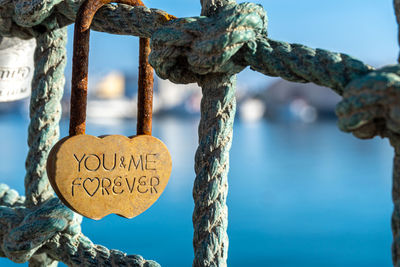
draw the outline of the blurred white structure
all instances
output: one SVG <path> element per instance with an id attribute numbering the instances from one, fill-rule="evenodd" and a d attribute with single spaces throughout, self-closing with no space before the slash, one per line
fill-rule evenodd
<path id="1" fill-rule="evenodd" d="M 28 40 L 24 40 L 17 38 L 0 37 L 0 102 L 4 102 L 13 101 L 25 98 L 29 96 L 31 92 L 31 83 L 34 71 L 34 63 L 33 58 L 36 42 L 34 38 Z"/>
<path id="2" fill-rule="evenodd" d="M 87 108 L 87 117 L 93 119 L 122 119 L 136 117 L 137 111 L 135 100 L 125 97 L 125 78 L 123 73 L 115 71 L 113 71 L 98 80 L 95 84 L 89 91 L 89 98 Z"/>
<path id="3" fill-rule="evenodd" d="M 266 111 L 265 115 L 273 119 L 284 120 L 298 120 L 308 123 L 316 121 L 319 118 L 334 118 L 336 104 L 340 101 L 341 97 L 329 89 L 310 83 L 305 83 L 305 84 L 289 82 L 284 80 L 279 80 L 263 91 L 259 92 L 256 97 L 263 101 L 266 106 Z"/>
<path id="4" fill-rule="evenodd" d="M 178 115 L 182 115 L 199 114 L 200 110 L 201 94 L 201 88 L 196 84 L 186 84 L 188 85 L 175 84 L 167 80 L 164 80 L 157 78 L 158 88 L 158 103 L 160 112 L 169 113 L 175 113 Z"/>
<path id="5" fill-rule="evenodd" d="M 253 98 L 248 98 L 243 101 L 240 106 L 239 113 L 240 119 L 244 121 L 245 122 L 254 122 L 258 121 L 264 117 L 264 115 L 266 107 L 263 101 L 259 99 Z"/>
<path id="6" fill-rule="evenodd" d="M 113 99 L 120 98 L 124 97 L 125 87 L 125 78 L 124 74 L 118 71 L 113 71 L 108 74 L 100 79 L 95 85 L 93 89 L 94 89 L 94 93 L 96 97 L 103 99 Z"/>

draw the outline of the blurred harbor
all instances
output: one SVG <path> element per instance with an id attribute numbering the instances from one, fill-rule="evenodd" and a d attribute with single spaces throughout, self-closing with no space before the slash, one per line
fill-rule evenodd
<path id="1" fill-rule="evenodd" d="M 391 194 L 391 172 L 393 152 L 386 140 L 376 139 L 368 141 L 359 140 L 338 130 L 333 119 L 314 123 L 292 122 L 269 122 L 263 119 L 249 124 L 237 119 L 234 126 L 234 136 L 230 159 L 228 206 L 229 210 L 229 225 L 228 229 L 230 241 L 228 266 L 318 267 L 322 266 L 377 267 L 391 266 L 390 248 L 391 244 L 390 216 L 392 211 Z M 192 216 L 193 208 L 192 189 L 194 178 L 194 155 L 197 145 L 197 135 L 198 117 L 181 117 L 166 115 L 154 119 L 153 135 L 164 141 L 171 152 L 173 169 L 170 181 L 163 195 L 149 210 L 131 220 L 112 215 L 98 221 L 84 219 L 82 227 L 84 233 L 96 243 L 156 260 L 166 267 L 190 266 L 193 257 L 192 240 Z M 1 113 L 0 121 L 0 182 L 6 183 L 23 194 L 28 120 L 27 114 Z M 122 134 L 128 136 L 135 132 L 136 121 L 131 119 L 100 122 L 95 120 L 88 123 L 88 134 L 98 135 L 107 134 Z M 65 117 L 61 122 L 61 136 L 67 135 L 69 121 Z M 1 257 L 0 266 L 21 266 Z"/>
<path id="2" fill-rule="evenodd" d="M 311 84 L 304 84 L 292 83 L 279 79 L 271 84 L 266 84 L 258 88 L 244 88 L 238 85 L 237 90 L 237 97 L 238 119 L 247 122 L 253 122 L 265 119 L 280 121 L 299 121 L 307 123 L 314 122 L 319 119 L 334 119 L 334 107 L 340 99 L 332 90 Z M 104 76 L 94 78 L 89 93 L 87 116 L 92 119 L 127 119 L 136 118 L 137 110 L 137 76 L 114 71 Z M 196 84 L 182 85 L 175 84 L 169 81 L 156 78 L 155 82 L 153 111 L 155 116 L 171 115 L 181 117 L 200 116 L 201 89 Z M 69 87 L 63 100 L 64 114 L 68 113 L 69 107 Z"/>
<path id="3" fill-rule="evenodd" d="M 328 89 L 306 84 L 296 84 L 274 79 L 247 70 L 239 75 L 237 92 L 238 108 L 230 160 L 228 206 L 229 210 L 229 255 L 228 266 L 319 267 L 378 267 L 392 266 L 390 251 L 392 236 L 390 228 L 390 219 L 393 206 L 391 200 L 391 179 L 393 151 L 386 140 L 377 139 L 362 141 L 337 130 L 334 108 L 339 98 Z M 155 80 L 155 90 L 153 135 L 164 141 L 170 150 L 173 161 L 173 169 L 170 181 L 163 195 L 148 211 L 131 220 L 112 215 L 98 221 L 84 219 L 82 226 L 83 233 L 96 243 L 155 260 L 165 267 L 191 266 L 193 257 L 192 236 L 194 157 L 197 145 L 197 130 L 199 118 L 200 89 L 195 85 L 180 86 Z M 397 30 L 391 1 L 276 1 L 256 0 L 268 10 L 269 22 L 268 35 L 274 39 L 347 53 L 377 67 L 396 62 L 398 53 Z M 137 79 L 132 70 L 137 69 L 137 38 L 92 32 L 88 116 L 88 135 L 118 134 L 131 135 L 136 132 L 136 89 Z M 29 100 L 0 103 L 0 181 L 24 194 L 25 159 L 27 152 L 27 129 L 29 122 Z M 197 16 L 200 10 L 199 2 L 155 0 L 148 4 L 180 17 Z M 64 115 L 61 122 L 61 136 L 67 136 L 73 27 L 70 25 L 66 74 L 66 91 L 63 101 Z M 28 266 L 13 263 L 7 259 L 0 257 L 0 266 Z"/>
<path id="4" fill-rule="evenodd" d="M 263 84 L 258 88 L 237 87 L 237 118 L 246 123 L 251 123 L 265 119 L 273 121 L 294 121 L 310 123 L 320 120 L 331 120 L 336 118 L 334 110 L 336 105 L 340 100 L 339 96 L 330 89 L 321 87 L 310 83 L 303 84 L 288 82 L 277 78 L 275 82 Z M 92 78 L 89 83 L 87 115 L 88 119 L 101 121 L 131 119 L 136 118 L 137 112 L 137 76 L 116 71 L 111 71 L 105 75 Z M 195 84 L 179 85 L 156 77 L 155 82 L 153 108 L 153 115 L 157 117 L 169 115 L 180 117 L 200 116 L 201 88 Z M 27 112 L 28 104 L 27 100 L 0 104 L 0 112 L 5 113 L 14 111 Z M 66 82 L 65 93 L 62 101 L 64 117 L 69 115 L 70 101 L 70 82 Z"/>
<path id="5" fill-rule="evenodd" d="M 340 98 L 328 89 L 309 84 L 295 84 L 278 79 L 273 82 L 256 88 L 246 88 L 239 84 L 237 91 L 238 112 L 234 127 L 234 138 L 230 157 L 229 190 L 229 266 L 353 266 L 391 266 L 390 250 L 391 242 L 390 219 L 392 209 L 391 196 L 391 170 L 393 153 L 386 140 L 361 141 L 348 134 L 342 133 L 337 129 L 334 108 Z M 83 219 L 83 230 L 94 242 L 156 260 L 164 266 L 190 266 L 192 258 L 192 231 L 191 215 L 193 210 L 192 189 L 195 176 L 193 168 L 197 141 L 201 89 L 194 85 L 177 85 L 161 80 L 155 80 L 153 135 L 164 141 L 171 152 L 173 163 L 171 179 L 163 195 L 149 210 L 132 220 L 128 220 L 112 215 L 98 221 Z M 114 134 L 133 135 L 136 131 L 136 77 L 114 71 L 90 81 L 87 133 L 94 135 Z M 23 193 L 24 162 L 27 151 L 28 99 L 19 102 L 0 103 L 0 180 Z M 60 124 L 61 136 L 66 136 L 68 131 L 69 87 L 67 82 L 63 102 L 63 117 Z M 9 260 L 0 258 L 0 266 L 15 266 Z M 179 256 L 171 258 L 179 250 Z"/>

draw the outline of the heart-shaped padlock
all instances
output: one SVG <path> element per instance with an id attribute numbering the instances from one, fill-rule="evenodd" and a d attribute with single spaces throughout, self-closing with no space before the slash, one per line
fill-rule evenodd
<path id="1" fill-rule="evenodd" d="M 87 0 L 80 6 L 75 24 L 73 62 L 70 123 L 69 136 L 62 139 L 52 148 L 47 161 L 47 172 L 51 185 L 64 204 L 84 216 L 94 219 L 99 219 L 109 214 L 114 213 L 127 218 L 132 218 L 143 212 L 155 202 L 166 187 L 170 176 L 172 164 L 169 152 L 165 145 L 158 139 L 151 135 L 151 129 L 153 82 L 152 70 L 147 60 L 150 52 L 149 39 L 140 38 L 140 42 L 137 135 L 132 137 L 113 135 L 98 137 L 85 134 L 87 94 L 88 61 L 90 26 L 93 16 L 100 7 L 111 2 L 115 2 L 133 5 L 143 5 L 136 0 Z"/>

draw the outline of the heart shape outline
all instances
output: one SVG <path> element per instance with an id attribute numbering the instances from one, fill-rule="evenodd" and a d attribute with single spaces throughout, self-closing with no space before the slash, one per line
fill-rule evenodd
<path id="1" fill-rule="evenodd" d="M 143 135 L 129 137 L 118 135 L 111 135 L 98 137 L 89 135 L 79 135 L 71 137 L 66 137 L 57 142 L 50 152 L 47 163 L 47 171 L 50 182 L 54 190 L 62 202 L 71 209 L 83 216 L 97 220 L 113 213 L 126 218 L 133 218 L 148 209 L 159 198 L 168 182 L 172 168 L 172 164 L 171 157 L 168 150 L 163 142 L 153 136 Z M 99 187 L 91 196 L 86 190 L 87 196 L 78 201 L 71 196 L 71 180 L 73 183 L 73 177 L 88 177 L 85 175 L 79 174 L 72 168 L 71 157 L 68 158 L 69 163 L 62 162 L 67 156 L 75 151 L 82 151 L 89 150 L 98 153 L 106 153 L 110 147 L 116 151 L 120 151 L 120 153 L 147 153 L 158 151 L 154 156 L 157 160 L 157 170 L 152 170 L 155 161 L 150 161 L 149 167 L 151 175 L 146 178 L 146 171 L 138 172 L 137 177 L 127 177 L 126 175 L 120 179 L 112 179 L 104 176 L 106 172 L 99 173 L 105 177 L 99 180 Z M 129 183 L 130 189 L 131 197 L 127 197 L 115 196 L 115 193 L 128 192 L 121 189 L 122 183 Z M 83 188 L 80 192 L 84 191 L 82 184 L 85 180 L 80 178 L 76 184 L 77 186 L 72 185 L 72 192 L 76 193 Z M 155 191 L 138 187 L 145 185 L 149 186 L 152 184 L 157 187 Z M 102 198 L 109 197 L 114 193 L 114 200 L 109 203 Z M 111 182 L 115 186 L 120 186 L 116 191 L 114 187 L 109 188 Z M 132 163 L 132 170 L 134 166 L 139 165 L 139 161 Z M 110 169 L 110 161 L 107 161 L 108 169 Z M 146 193 L 154 195 L 145 197 Z M 80 156 L 73 160 L 80 160 Z M 148 180 L 143 180 L 142 175 Z M 134 187 L 135 192 L 131 192 Z"/>
<path id="2" fill-rule="evenodd" d="M 88 177 L 83 181 L 82 186 L 83 188 L 92 198 L 98 190 L 100 186 L 100 179 L 97 177 L 95 177 L 93 178 Z M 88 180 L 90 180 L 90 182 L 94 182 L 92 181 L 97 180 L 97 186 L 95 190 L 94 190 L 92 194 L 88 191 L 85 185 Z"/>

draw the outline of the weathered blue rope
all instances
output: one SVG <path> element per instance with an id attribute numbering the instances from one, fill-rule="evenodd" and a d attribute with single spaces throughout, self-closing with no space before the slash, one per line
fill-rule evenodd
<path id="1" fill-rule="evenodd" d="M 199 128 L 199 147 L 196 153 L 196 177 L 194 189 L 195 209 L 193 216 L 195 257 L 193 266 L 225 266 L 228 246 L 226 205 L 228 160 L 232 136 L 232 127 L 235 109 L 234 87 L 236 74 L 249 65 L 255 70 L 270 76 L 279 76 L 285 79 L 298 82 L 312 82 L 332 88 L 345 97 L 337 110 L 339 117 L 339 125 L 342 130 L 349 131 L 364 139 L 377 135 L 389 137 L 396 150 L 393 187 L 393 198 L 395 205 L 392 222 L 394 236 L 393 251 L 393 264 L 400 267 L 400 233 L 399 153 L 398 123 L 400 115 L 398 96 L 398 66 L 390 67 L 375 71 L 369 66 L 346 55 L 267 39 L 267 16 L 261 6 L 247 3 L 236 5 L 232 0 L 202 0 L 202 14 L 209 17 L 183 18 L 168 23 L 169 15 L 162 11 L 138 7 L 108 6 L 99 11 L 92 28 L 97 30 L 152 38 L 152 53 L 150 60 L 159 75 L 178 83 L 196 82 L 203 87 L 202 116 Z M 39 44 L 35 59 L 39 61 L 35 76 L 31 107 L 32 119 L 29 138 L 30 151 L 27 160 L 26 201 L 13 191 L 0 184 L 0 237 L 3 243 L 0 256 L 6 256 L 17 262 L 27 261 L 33 255 L 46 255 L 42 261 L 35 258 L 35 264 L 54 263 L 55 259 L 73 266 L 84 265 L 91 266 L 104 265 L 157 266 L 156 262 L 146 261 L 139 256 L 127 256 L 121 252 L 95 245 L 80 233 L 79 218 L 53 198 L 44 173 L 44 160 L 51 145 L 58 136 L 59 98 L 62 91 L 63 46 L 65 42 L 63 28 L 74 21 L 76 11 L 82 0 L 49 1 L 0 0 L 0 35 L 27 38 L 36 37 Z M 400 6 L 400 0 L 394 0 L 395 6 Z"/>
<path id="2" fill-rule="evenodd" d="M 38 1 L 33 1 L 21 0 L 17 1 L 9 0 L 0 0 L 0 35 L 9 37 L 32 38 L 44 31 L 49 30 L 49 22 L 56 20 L 59 28 L 74 23 L 77 11 L 80 5 L 85 0 L 58 0 L 50 1 L 46 0 Z M 163 11 L 156 9 L 150 9 L 146 7 L 134 7 L 126 5 L 106 5 L 97 12 L 92 24 L 91 29 L 104 32 L 127 35 L 131 35 L 149 38 L 155 30 L 163 26 L 166 22 L 170 20 L 170 15 Z M 21 5 L 25 8 L 20 9 Z"/>
<path id="3" fill-rule="evenodd" d="M 244 60 L 252 69 L 269 76 L 280 77 L 288 81 L 304 83 L 310 82 L 333 89 L 337 93 L 342 95 L 344 89 L 351 80 L 365 75 L 373 70 L 373 68 L 360 61 L 345 54 L 332 52 L 321 49 L 315 49 L 299 44 L 291 44 L 284 42 L 276 41 L 263 37 L 259 37 L 256 43 L 257 48 L 255 52 L 250 50 L 244 52 Z"/>
<path id="4" fill-rule="evenodd" d="M 195 255 L 193 266 L 226 266 L 228 251 L 228 237 L 227 233 L 228 219 L 228 209 L 226 203 L 228 189 L 229 151 L 231 146 L 233 133 L 233 125 L 236 108 L 235 90 L 236 84 L 236 76 L 230 76 L 208 75 L 200 84 L 202 88 L 203 96 L 201 103 L 201 118 L 198 131 L 199 133 L 199 143 L 195 158 L 195 167 L 196 177 L 193 189 L 193 194 L 195 205 L 193 216 L 194 235 L 193 240 Z"/>
<path id="5" fill-rule="evenodd" d="M 394 206 L 392 217 L 392 230 L 393 234 L 392 257 L 394 266 L 400 266 L 400 65 L 394 65 L 379 69 L 349 83 L 347 87 L 344 89 L 343 100 L 337 105 L 336 112 L 339 118 L 338 125 L 341 130 L 352 133 L 357 137 L 363 139 L 372 138 L 376 136 L 388 137 L 395 151 L 393 170 L 393 178 L 392 195 Z"/>
<path id="6" fill-rule="evenodd" d="M 210 74 L 203 76 L 197 82 L 202 88 L 203 96 L 201 102 L 201 117 L 198 130 L 199 142 L 195 157 L 195 167 L 196 177 L 193 188 L 193 196 L 195 204 L 193 216 L 194 233 L 193 237 L 194 255 L 193 266 L 197 267 L 210 266 L 227 266 L 229 240 L 227 232 L 228 222 L 228 208 L 226 203 L 228 190 L 229 153 L 232 143 L 233 125 L 236 109 L 235 91 L 236 87 L 236 76 L 229 73 L 222 74 Z M 234 5 L 235 1 L 218 0 L 214 1 L 202 0 L 202 15 L 215 16 L 221 16 L 220 10 L 230 5 Z M 213 53 L 213 44 L 199 42 L 199 47 L 204 45 L 208 46 L 204 54 L 205 60 L 197 59 L 199 69 L 202 69 L 200 61 L 205 68 L 213 68 L 212 60 L 207 63 Z M 217 40 L 219 39 L 217 33 L 213 33 Z M 236 12 L 231 9 L 230 12 Z"/>
<path id="7" fill-rule="evenodd" d="M 397 267 L 400 266 L 400 136 L 394 134 L 390 139 L 392 145 L 395 149 L 394 164 L 393 163 L 392 198 L 394 206 L 392 217 L 392 221 L 391 223 L 393 236 L 392 251 L 392 257 L 393 265 Z M 400 45 L 400 0 L 394 0 L 393 3 L 397 22 L 398 26 L 398 41 Z M 398 62 L 400 63 L 400 54 L 399 52 Z"/>
<path id="8" fill-rule="evenodd" d="M 398 23 L 398 32 L 397 37 L 399 45 L 400 45 L 400 0 L 393 0 L 393 4 L 396 17 L 397 25 Z M 400 63 L 400 54 L 399 52 L 398 62 Z"/>
<path id="9" fill-rule="evenodd" d="M 249 3 L 236 4 L 231 3 L 227 5 L 219 8 L 218 12 L 209 17 L 200 16 L 200 17 L 183 18 L 171 21 L 164 27 L 160 28 L 152 35 L 151 44 L 152 49 L 149 60 L 151 64 L 161 78 L 168 79 L 176 83 L 191 83 L 200 81 L 205 75 L 216 73 L 231 75 L 238 73 L 248 65 L 239 58 L 235 57 L 239 51 L 246 49 L 253 50 L 257 49 L 256 42 L 258 36 L 266 36 L 267 18 L 266 13 L 260 5 Z"/>
<path id="10" fill-rule="evenodd" d="M 5 197 L 10 190 L 6 185 L 0 184 L 0 204 L 0 239 L 2 243 L 0 251 L 0 256 L 7 257 L 15 262 L 21 263 L 27 261 L 36 253 L 49 256 L 45 261 L 53 260 L 62 261 L 69 266 L 114 266 L 157 267 L 160 265 L 153 261 L 148 261 L 137 255 L 128 255 L 117 250 L 110 250 L 100 245 L 95 245 L 86 237 L 81 232 L 80 224 L 82 218 L 66 207 L 55 197 L 43 202 L 40 206 L 29 209 L 22 205 L 16 205 L 16 199 L 23 199 L 16 193 L 12 193 L 14 198 Z"/>
<path id="11" fill-rule="evenodd" d="M 59 121 L 61 117 L 61 100 L 65 83 L 64 72 L 66 61 L 67 28 L 65 27 L 60 29 L 55 29 L 42 34 L 37 34 L 36 41 L 37 44 L 34 56 L 35 67 L 32 83 L 32 91 L 30 107 L 30 123 L 28 129 L 28 141 L 29 151 L 26 160 L 25 193 L 28 197 L 25 203 L 27 207 L 33 207 L 39 205 L 53 196 L 53 191 L 48 180 L 46 170 L 46 161 L 51 148 L 58 141 L 59 135 Z M 34 262 L 38 263 L 43 260 L 47 263 L 57 264 L 43 252 L 40 259 L 31 258 L 38 248 L 58 231 L 63 230 L 64 227 L 60 228 L 54 228 L 45 226 L 51 231 L 37 241 L 29 240 L 24 241 L 19 239 L 11 240 L 19 245 L 13 250 L 19 251 L 21 246 L 29 248 L 29 253 L 24 252 L 23 262 L 29 259 L 31 266 Z M 11 230 L 13 237 L 19 235 L 25 238 L 26 232 L 20 231 L 20 227 Z M 52 221 L 52 225 L 57 225 L 60 221 Z M 46 216 L 43 225 L 49 224 Z M 38 224 L 38 219 L 33 221 Z M 64 215 L 62 214 L 56 213 L 56 215 Z M 68 221 L 64 219 L 60 222 Z M 8 238 L 4 240 L 9 242 Z"/>
<path id="12" fill-rule="evenodd" d="M 20 197 L 16 191 L 10 189 L 4 185 L 0 185 L 0 236 L 2 243 L 0 255 L 5 256 L 16 262 L 25 262 L 31 259 L 30 265 L 56 264 L 55 260 L 62 260 L 70 266 L 97 266 L 101 265 L 128 266 L 159 266 L 156 262 L 144 260 L 141 256 L 129 256 L 117 250 L 109 250 L 101 246 L 95 245 L 80 232 L 81 217 L 66 207 L 57 199 L 53 197 L 53 192 L 48 181 L 45 168 L 49 150 L 58 139 L 59 135 L 59 129 L 58 125 L 61 114 L 61 100 L 64 84 L 64 70 L 66 59 L 66 30 L 64 26 L 65 19 L 53 14 L 46 14 L 53 8 L 45 4 L 36 6 L 41 10 L 28 10 L 33 6 L 25 1 L 16 2 L 19 13 L 13 16 L 12 12 L 3 17 L 3 22 L 12 22 L 3 24 L 1 30 L 13 33 L 21 29 L 21 24 L 26 23 L 25 27 L 30 26 L 29 31 L 22 27 L 21 35 L 26 38 L 32 36 L 36 37 L 37 45 L 35 53 L 35 71 L 32 83 L 32 92 L 30 110 L 31 121 L 29 127 L 28 141 L 29 151 L 26 162 L 26 172 L 25 184 L 27 199 Z M 6 9 L 11 10 L 3 5 L 0 9 L 0 15 Z M 22 7 L 25 3 L 26 10 Z M 27 20 L 26 15 L 31 16 Z"/>
<path id="13" fill-rule="evenodd" d="M 357 79 L 351 81 L 344 90 L 343 95 L 343 100 L 336 106 L 336 113 L 339 118 L 338 126 L 342 131 L 351 132 L 356 136 L 363 139 L 370 138 L 377 136 L 390 137 L 394 134 L 400 134 L 400 65 L 394 65 L 379 69 Z"/>
<path id="14" fill-rule="evenodd" d="M 393 135 L 390 139 L 392 145 L 395 149 L 395 154 L 393 164 L 392 199 L 394 207 L 393 210 L 391 224 L 393 237 L 392 250 L 392 256 L 393 266 L 398 267 L 400 266 L 400 136 L 393 137 Z"/>
<path id="15" fill-rule="evenodd" d="M 248 3 L 244 3 L 236 5 L 231 3 L 218 9 L 218 13 L 209 17 L 195 17 L 178 19 L 170 22 L 164 27 L 157 30 L 152 36 L 150 62 L 159 76 L 177 83 L 187 83 L 198 82 L 205 75 L 212 73 L 236 74 L 243 70 L 246 66 L 250 66 L 254 70 L 269 76 L 278 76 L 289 81 L 300 82 L 311 82 L 334 89 L 337 93 L 342 94 L 345 87 L 352 80 L 371 72 L 373 68 L 356 59 L 344 54 L 331 52 L 320 49 L 313 49 L 302 45 L 276 41 L 267 38 L 267 16 L 263 8 L 259 5 Z"/>
<path id="16" fill-rule="evenodd" d="M 40 208 L 34 210 L 24 209 L 24 216 L 21 221 L 16 221 L 17 223 L 3 238 L 3 243 L 2 247 L 7 257 L 16 262 L 25 262 L 30 259 L 33 254 L 44 245 L 47 241 L 55 236 L 58 232 L 67 231 L 76 233 L 80 231 L 80 216 L 76 215 L 62 204 L 58 199 L 53 198 L 43 203 Z M 20 215 L 21 209 L 14 215 Z"/>
<path id="17" fill-rule="evenodd" d="M 53 196 L 53 191 L 47 177 L 46 168 L 47 157 L 52 147 L 59 140 L 59 121 L 61 117 L 61 100 L 65 83 L 64 72 L 66 61 L 67 28 L 65 27 L 60 29 L 55 29 L 40 35 L 36 38 L 37 44 L 34 57 L 35 67 L 34 77 L 32 83 L 32 91 L 30 107 L 30 124 L 28 130 L 28 142 L 29 150 L 26 161 L 25 189 L 27 198 L 26 203 L 27 207 L 36 206 Z"/>

